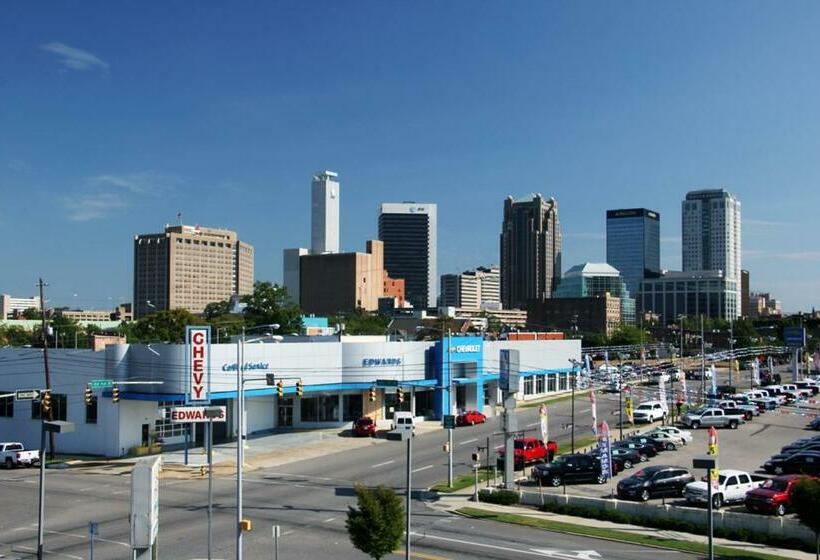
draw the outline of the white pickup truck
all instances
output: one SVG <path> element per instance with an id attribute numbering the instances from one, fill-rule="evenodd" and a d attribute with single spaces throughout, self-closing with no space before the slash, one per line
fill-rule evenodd
<path id="1" fill-rule="evenodd" d="M 40 463 L 40 455 L 39 450 L 25 450 L 23 445 L 18 442 L 0 442 L 0 463 L 7 469 L 23 466 L 30 467 Z"/>
<path id="2" fill-rule="evenodd" d="M 745 501 L 746 492 L 759 487 L 766 481 L 766 477 L 751 475 L 745 471 L 733 470 L 719 470 L 718 487 L 712 487 L 712 500 L 713 508 L 717 509 L 727 503 L 741 503 Z M 687 484 L 684 490 L 684 496 L 689 504 L 706 504 L 708 499 L 708 489 L 706 481 L 696 481 Z"/>

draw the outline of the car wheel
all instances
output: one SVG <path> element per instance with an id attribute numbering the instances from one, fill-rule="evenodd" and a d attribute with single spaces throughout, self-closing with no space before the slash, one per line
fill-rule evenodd
<path id="1" fill-rule="evenodd" d="M 631 469 L 633 466 L 632 461 L 627 459 L 627 460 L 624 461 L 624 468 L 627 469 Z"/>
<path id="2" fill-rule="evenodd" d="M 603 473 L 602 473 L 597 476 L 596 481 L 599 484 L 604 484 L 606 481 L 607 480 Z"/>
<path id="3" fill-rule="evenodd" d="M 736 421 L 730 421 L 729 425 L 730 429 L 737 429 L 738 425 L 738 422 Z"/>
<path id="4" fill-rule="evenodd" d="M 649 500 L 650 498 L 650 493 L 648 489 L 645 489 L 641 492 L 640 499 L 645 502 Z"/>
<path id="5" fill-rule="evenodd" d="M 776 515 L 780 516 L 784 516 L 786 512 L 786 509 L 784 504 L 779 504 L 776 509 Z"/>
<path id="6" fill-rule="evenodd" d="M 700 426 L 700 422 L 696 420 L 692 422 L 692 428 L 694 429 L 698 429 Z"/>
<path id="7" fill-rule="evenodd" d="M 562 480 L 560 476 L 559 475 L 555 475 L 550 478 L 550 482 L 551 486 L 556 487 L 560 486 L 562 482 Z"/>
<path id="8" fill-rule="evenodd" d="M 666 445 L 666 450 L 676 450 L 676 447 L 674 443 L 670 442 L 669 441 Z"/>
<path id="9" fill-rule="evenodd" d="M 722 496 L 718 494 L 718 495 L 713 496 L 712 502 L 713 504 L 713 509 L 720 509 L 723 503 Z"/>
<path id="10" fill-rule="evenodd" d="M 784 471 L 783 467 L 781 466 L 775 466 L 774 469 L 774 473 L 777 475 L 782 475 Z"/>
<path id="11" fill-rule="evenodd" d="M 640 454 L 640 461 L 643 462 L 647 462 L 648 460 L 648 456 L 645 454 Z"/>
<path id="12" fill-rule="evenodd" d="M 8 456 L 5 460 L 5 468 L 8 469 L 12 469 L 14 466 L 13 460 L 9 457 Z"/>

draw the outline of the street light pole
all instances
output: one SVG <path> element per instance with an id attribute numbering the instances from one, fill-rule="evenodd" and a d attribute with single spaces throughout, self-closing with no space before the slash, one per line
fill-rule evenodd
<path id="1" fill-rule="evenodd" d="M 405 549 L 405 560 L 410 560 L 411 511 L 411 505 L 412 487 L 411 483 L 412 463 L 412 442 L 413 436 L 412 431 L 409 433 L 403 433 L 407 440 L 406 475 L 406 526 Z"/>
<path id="2" fill-rule="evenodd" d="M 572 372 L 571 403 L 571 452 L 575 454 L 575 396 L 576 374 L 576 370 L 577 368 L 575 364 L 573 364 Z"/>
<path id="3" fill-rule="evenodd" d="M 453 415 L 453 392 L 454 386 L 449 356 L 450 338 L 449 328 L 446 333 L 446 343 L 444 344 L 443 351 L 445 354 L 447 367 L 448 383 L 449 387 L 448 392 L 448 400 L 449 414 Z M 448 486 L 452 488 L 454 482 L 453 467 L 453 428 L 449 426 L 448 431 Z"/>
<path id="4" fill-rule="evenodd" d="M 237 411 L 238 416 L 237 439 L 237 459 L 236 500 L 237 504 L 236 531 L 236 560 L 242 560 L 243 554 L 243 528 L 242 524 L 243 516 L 242 485 L 243 481 L 244 441 L 244 402 L 243 365 L 244 344 L 245 336 L 245 327 L 243 326 L 241 335 L 237 343 Z"/>

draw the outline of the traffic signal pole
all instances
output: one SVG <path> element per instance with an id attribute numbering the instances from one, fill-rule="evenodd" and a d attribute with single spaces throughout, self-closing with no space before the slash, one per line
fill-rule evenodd
<path id="1" fill-rule="evenodd" d="M 37 550 L 37 560 L 43 560 L 44 524 L 45 479 L 45 464 L 46 460 L 45 456 L 46 434 L 45 426 L 41 411 L 41 422 L 40 457 L 39 480 L 38 527 Z M 53 433 L 50 433 L 53 441 Z"/>
<path id="2" fill-rule="evenodd" d="M 44 290 L 47 285 L 40 277 L 38 282 L 41 311 L 41 320 L 43 351 L 44 369 L 46 390 L 50 392 L 52 387 L 51 382 L 48 355 L 47 326 L 46 323 L 46 310 L 45 305 Z M 56 452 L 55 443 L 55 437 L 53 432 L 49 432 L 49 456 L 52 460 Z M 49 408 L 47 418 L 49 421 L 53 421 L 53 412 Z M 41 463 L 44 459 L 44 454 L 41 453 Z M 41 407 L 41 420 L 43 420 L 43 411 Z"/>

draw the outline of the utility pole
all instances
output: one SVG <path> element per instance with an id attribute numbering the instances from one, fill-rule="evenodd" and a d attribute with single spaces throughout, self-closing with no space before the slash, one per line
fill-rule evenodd
<path id="1" fill-rule="evenodd" d="M 44 369 L 46 390 L 50 392 L 52 387 L 50 373 L 48 357 L 47 329 L 46 320 L 46 312 L 44 290 L 48 284 L 44 282 L 42 278 L 39 278 L 38 282 L 41 310 L 41 324 L 42 332 Z M 49 458 L 53 459 L 56 451 L 55 446 L 55 437 L 53 432 L 49 432 Z M 53 405 L 47 411 L 48 420 L 53 422 Z M 41 405 L 40 410 L 41 421 L 43 414 L 43 410 Z M 41 456 L 41 462 L 44 460 Z"/>
<path id="2" fill-rule="evenodd" d="M 729 341 L 730 345 L 730 352 L 729 375 L 729 386 L 733 388 L 733 378 L 734 356 L 734 349 L 733 326 L 733 320 L 730 319 Z"/>
<path id="3" fill-rule="evenodd" d="M 453 382 L 451 366 L 449 357 L 450 343 L 450 329 L 446 330 L 446 341 L 442 345 L 442 349 L 446 363 L 448 382 L 448 414 L 454 415 L 453 404 L 454 395 L 453 392 L 455 386 Z M 447 428 L 448 435 L 448 486 L 452 488 L 454 482 L 453 467 L 453 426 Z M 442 334 L 443 338 L 445 334 L 443 330 Z"/>
<path id="4" fill-rule="evenodd" d="M 576 366 L 577 365 L 573 364 L 572 374 L 571 401 L 571 451 L 574 455 L 575 451 L 575 396 L 576 374 Z"/>
<path id="5" fill-rule="evenodd" d="M 401 434 L 406 437 L 407 443 L 406 472 L 406 526 L 405 549 L 405 560 L 410 560 L 410 546 L 411 524 L 411 508 L 412 486 L 411 482 L 412 464 L 412 446 L 413 432 L 411 431 Z"/>

